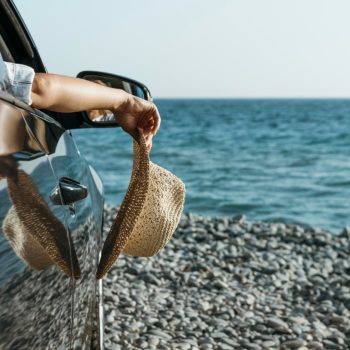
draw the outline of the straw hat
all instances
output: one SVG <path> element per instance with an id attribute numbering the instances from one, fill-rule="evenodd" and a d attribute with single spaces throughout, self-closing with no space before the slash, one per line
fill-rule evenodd
<path id="1" fill-rule="evenodd" d="M 23 171 L 15 169 L 15 175 L 7 177 L 9 195 L 13 205 L 10 209 L 4 221 L 3 230 L 16 254 L 33 268 L 39 270 L 43 269 L 53 264 L 57 265 L 65 274 L 74 278 L 79 278 L 81 274 L 79 265 L 72 241 L 64 226 L 51 211 L 47 204 L 38 191 L 30 176 Z"/>
<path id="2" fill-rule="evenodd" d="M 134 139 L 134 155 L 132 175 L 127 192 L 103 246 L 101 259 L 97 271 L 97 278 L 102 278 L 109 270 L 122 252 L 135 256 L 149 257 L 155 255 L 167 244 L 174 232 L 180 220 L 184 205 L 185 187 L 182 181 L 170 172 L 150 161 L 144 137 L 142 131 L 138 130 L 137 143 Z"/>

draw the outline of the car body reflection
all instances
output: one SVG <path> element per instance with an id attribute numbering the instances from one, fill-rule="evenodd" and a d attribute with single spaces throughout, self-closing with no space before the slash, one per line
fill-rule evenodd
<path id="1" fill-rule="evenodd" d="M 96 272 L 102 223 L 102 210 L 103 203 L 101 190 L 96 187 L 97 174 L 91 172 L 87 163 L 80 155 L 69 133 L 55 122 L 50 124 L 50 118 L 44 120 L 33 114 L 28 113 L 0 100 L 0 262 L 2 267 L 0 273 L 0 349 L 66 349 L 75 348 L 78 342 L 82 349 L 90 347 L 92 327 L 92 315 L 95 306 Z M 83 183 L 89 189 L 87 198 L 71 205 L 58 205 L 51 202 L 50 195 L 62 176 L 69 177 Z"/>

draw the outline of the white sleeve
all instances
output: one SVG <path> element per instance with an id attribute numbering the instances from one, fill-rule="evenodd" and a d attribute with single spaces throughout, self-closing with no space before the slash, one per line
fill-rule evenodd
<path id="1" fill-rule="evenodd" d="M 33 68 L 20 64 L 4 62 L 5 68 L 5 76 L 3 84 L 0 84 L 0 86 L 3 90 L 29 105 L 32 103 L 31 96 L 32 85 L 35 74 Z"/>

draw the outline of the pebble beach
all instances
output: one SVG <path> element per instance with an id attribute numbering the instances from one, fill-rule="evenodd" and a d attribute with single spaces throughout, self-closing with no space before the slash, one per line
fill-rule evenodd
<path id="1" fill-rule="evenodd" d="M 344 229 L 338 236 L 326 231 L 289 224 L 252 221 L 241 215 L 234 217 L 209 217 L 187 213 L 182 216 L 179 226 L 168 245 L 155 257 L 147 258 L 122 255 L 104 280 L 105 348 L 113 350 L 123 349 L 241 349 L 254 350 L 277 349 L 350 349 L 350 229 Z M 105 210 L 106 233 L 116 211 L 108 205 Z"/>

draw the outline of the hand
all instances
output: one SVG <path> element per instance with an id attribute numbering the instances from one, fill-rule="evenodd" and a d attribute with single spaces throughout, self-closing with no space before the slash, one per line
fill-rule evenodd
<path id="1" fill-rule="evenodd" d="M 150 150 L 152 146 L 152 139 L 159 129 L 161 121 L 161 117 L 155 104 L 129 94 L 126 94 L 126 101 L 113 110 L 117 122 L 122 128 L 125 131 L 135 138 L 137 137 L 136 128 L 141 128 L 145 137 L 148 150 Z"/>

